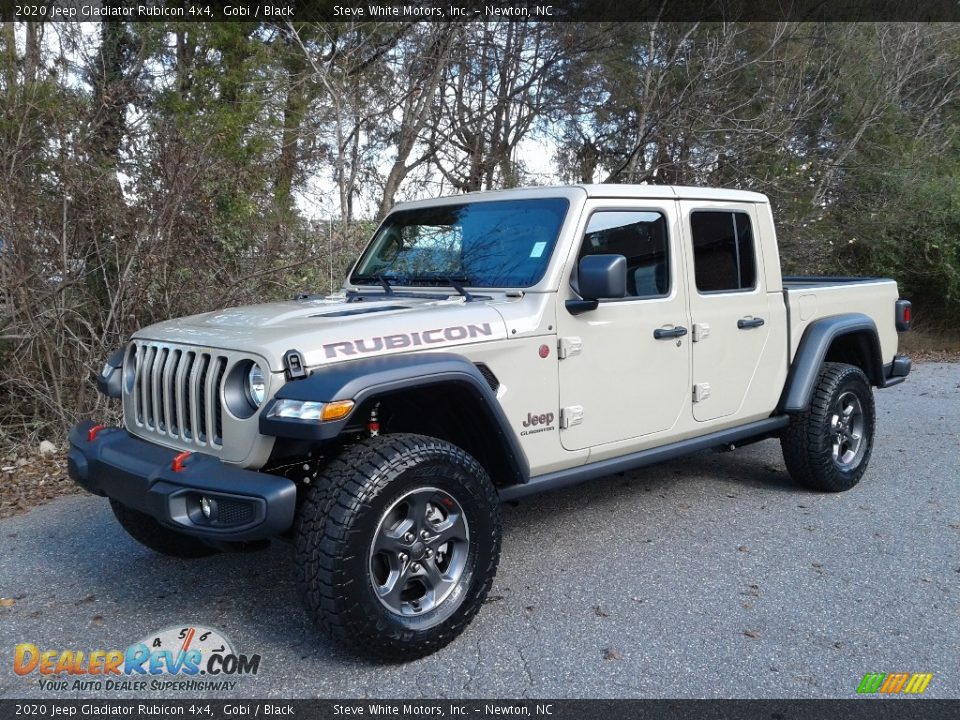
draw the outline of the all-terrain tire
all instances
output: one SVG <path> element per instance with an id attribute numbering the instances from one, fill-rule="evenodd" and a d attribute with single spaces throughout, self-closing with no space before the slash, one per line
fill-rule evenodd
<path id="1" fill-rule="evenodd" d="M 781 436 L 781 443 L 786 466 L 791 476 L 802 485 L 819 491 L 838 492 L 848 490 L 857 484 L 866 470 L 871 456 L 876 425 L 873 393 L 868 379 L 860 368 L 849 364 L 826 362 L 821 370 L 808 411 L 792 416 L 790 424 Z"/>
<path id="2" fill-rule="evenodd" d="M 110 499 L 110 505 L 119 523 L 130 536 L 146 547 L 161 554 L 182 559 L 193 559 L 210 555 L 218 551 L 199 539 L 164 527 L 151 516 L 124 505 L 114 499 Z"/>
<path id="3" fill-rule="evenodd" d="M 459 636 L 479 610 L 492 586 L 500 554 L 501 526 L 498 498 L 486 471 L 475 459 L 455 445 L 435 438 L 410 434 L 393 434 L 370 438 L 345 449 L 308 488 L 298 513 L 296 528 L 296 560 L 298 577 L 309 611 L 323 632 L 355 652 L 380 661 L 407 662 L 435 652 Z M 378 589 L 377 563 L 384 564 L 383 555 L 389 555 L 389 574 L 395 585 L 420 582 L 407 574 L 411 566 L 426 573 L 427 551 L 434 560 L 433 570 L 444 574 L 446 593 L 432 608 L 422 599 L 400 601 L 400 587 L 394 610 L 383 595 L 388 579 Z M 466 539 L 436 545 L 437 553 L 416 539 L 407 553 L 377 553 L 377 543 L 396 527 L 397 542 L 405 542 L 402 536 L 418 538 L 429 529 L 428 522 L 451 523 L 454 516 L 462 518 Z M 413 505 L 427 507 L 427 520 L 413 525 Z M 452 570 L 454 557 L 458 557 L 456 580 Z M 442 512 L 440 502 L 457 511 Z"/>

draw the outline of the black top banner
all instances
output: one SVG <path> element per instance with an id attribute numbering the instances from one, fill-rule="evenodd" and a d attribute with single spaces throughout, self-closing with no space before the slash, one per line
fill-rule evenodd
<path id="1" fill-rule="evenodd" d="M 960 21 L 960 0 L 554 0 L 236 0 L 235 0 L 0 0 L 0 19 L 43 22 L 121 20 L 131 21 L 258 22 L 466 22 L 507 20 L 522 21 L 575 22 L 703 21 L 710 22 L 748 21 L 753 22 L 788 21 L 846 22 L 909 21 Z"/>

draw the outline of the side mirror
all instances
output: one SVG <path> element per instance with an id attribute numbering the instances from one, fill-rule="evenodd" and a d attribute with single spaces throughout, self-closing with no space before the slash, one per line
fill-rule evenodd
<path id="1" fill-rule="evenodd" d="M 579 293 L 583 299 L 568 300 L 566 304 L 568 311 L 575 315 L 597 308 L 599 299 L 625 298 L 627 277 L 626 258 L 621 255 L 588 255 L 580 260 L 578 272 Z"/>

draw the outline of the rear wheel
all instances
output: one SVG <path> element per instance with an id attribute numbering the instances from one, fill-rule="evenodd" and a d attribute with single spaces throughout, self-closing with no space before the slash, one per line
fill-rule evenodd
<path id="1" fill-rule="evenodd" d="M 493 582 L 500 551 L 500 521 L 497 495 L 484 469 L 470 455 L 450 443 L 423 436 L 398 434 L 376 437 L 347 448 L 309 488 L 300 511 L 297 528 L 297 565 L 308 608 L 322 629 L 338 641 L 363 654 L 382 660 L 406 662 L 436 651 L 459 635 L 478 611 Z"/>
<path id="2" fill-rule="evenodd" d="M 875 406 L 871 387 L 865 374 L 856 366 L 839 363 L 825 363 L 820 375 L 808 410 L 792 417 L 791 422 L 781 439 L 782 448 L 787 468 L 794 479 L 812 489 L 834 492 L 847 490 L 857 484 L 867 468 L 871 454 L 875 429 Z"/>
<path id="3" fill-rule="evenodd" d="M 119 523 L 130 536 L 146 547 L 164 555 L 186 559 L 198 558 L 210 555 L 218 551 L 199 539 L 164 527 L 151 516 L 124 505 L 114 499 L 110 499 L 110 505 Z"/>

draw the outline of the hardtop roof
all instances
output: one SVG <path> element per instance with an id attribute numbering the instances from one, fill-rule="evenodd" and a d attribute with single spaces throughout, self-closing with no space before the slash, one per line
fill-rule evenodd
<path id="1" fill-rule="evenodd" d="M 633 199 L 680 199 L 723 201 L 754 203 L 769 203 L 768 198 L 763 194 L 741 190 L 705 187 L 628 184 L 581 184 L 573 185 L 540 186 L 488 191 L 480 191 L 463 194 L 421 199 L 397 204 L 397 208 L 424 206 L 438 203 L 447 204 L 479 199 L 490 200 L 504 200 L 528 197 L 570 197 L 581 193 L 590 198 Z"/>

